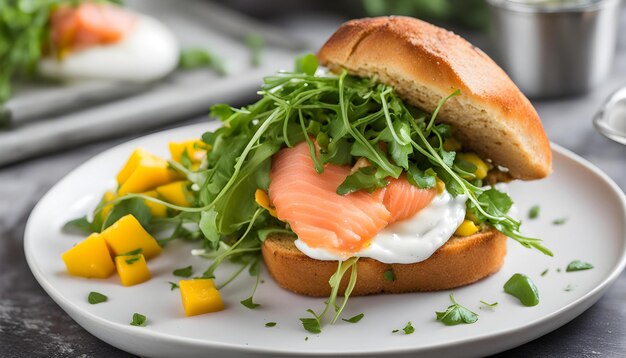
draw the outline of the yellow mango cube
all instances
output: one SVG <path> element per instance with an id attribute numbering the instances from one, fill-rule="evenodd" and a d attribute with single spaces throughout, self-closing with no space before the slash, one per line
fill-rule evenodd
<path id="1" fill-rule="evenodd" d="M 144 200 L 144 202 L 149 209 L 153 217 L 166 217 L 167 215 L 167 208 L 165 205 L 161 204 L 148 200 Z M 154 191 L 150 191 L 142 193 L 144 195 L 149 196 L 154 198 L 158 198 L 159 197 L 157 192 L 153 190 Z"/>
<path id="2" fill-rule="evenodd" d="M 113 207 L 113 205 L 109 204 L 110 205 L 106 205 L 101 209 L 100 214 L 101 221 L 104 222 L 109 214 Z M 114 192 L 110 191 L 106 191 L 101 200 L 101 202 L 105 203 L 114 200 L 117 196 Z"/>
<path id="3" fill-rule="evenodd" d="M 175 205 L 186 207 L 191 207 L 193 199 L 191 194 L 187 188 L 190 182 L 187 181 L 178 181 L 169 184 L 157 187 L 155 190 L 164 200 Z"/>
<path id="4" fill-rule="evenodd" d="M 489 170 L 489 165 L 480 158 L 477 154 L 473 153 L 458 153 L 457 156 L 458 158 L 463 160 L 472 164 L 477 168 L 474 173 L 477 179 L 482 179 L 486 177 Z"/>
<path id="5" fill-rule="evenodd" d="M 473 221 L 465 219 L 461 224 L 456 230 L 454 234 L 457 236 L 469 236 L 474 234 L 479 231 L 479 229 Z"/>
<path id="6" fill-rule="evenodd" d="M 125 286 L 132 286 L 146 281 L 151 278 L 151 274 L 148 268 L 144 255 L 140 254 L 134 255 L 115 256 L 115 265 L 122 284 Z"/>
<path id="7" fill-rule="evenodd" d="M 183 153 L 186 151 L 192 163 L 197 163 L 201 162 L 206 155 L 207 144 L 201 140 L 197 139 L 194 139 L 185 141 L 181 142 L 170 142 L 168 145 L 172 160 L 182 164 Z"/>
<path id="8" fill-rule="evenodd" d="M 129 193 L 139 193 L 151 190 L 158 186 L 166 184 L 180 178 L 180 174 L 170 169 L 167 162 L 163 159 L 151 154 L 141 148 L 137 148 L 133 153 L 126 164 L 117 176 L 117 181 L 120 186 L 118 190 L 118 195 L 125 195 Z"/>
<path id="9" fill-rule="evenodd" d="M 110 251 L 114 256 L 121 255 L 140 249 L 143 255 L 148 259 L 157 256 L 162 250 L 155 239 L 144 229 L 136 218 L 132 215 L 128 214 L 117 221 L 101 233 Z"/>
<path id="10" fill-rule="evenodd" d="M 219 292 L 211 279 L 193 279 L 191 280 L 180 280 L 179 285 L 183 306 L 186 316 L 191 316 L 224 310 L 224 305 Z"/>
<path id="11" fill-rule="evenodd" d="M 104 278 L 108 277 L 115 271 L 115 267 L 106 243 L 100 234 L 94 233 L 61 255 L 68 271 L 71 275 L 89 278 Z"/>

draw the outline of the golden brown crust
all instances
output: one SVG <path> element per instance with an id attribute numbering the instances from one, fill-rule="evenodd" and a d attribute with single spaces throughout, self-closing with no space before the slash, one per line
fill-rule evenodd
<path id="1" fill-rule="evenodd" d="M 453 237 L 427 260 L 413 264 L 386 264 L 372 259 L 360 258 L 357 265 L 358 278 L 352 295 L 367 295 L 383 293 L 398 293 L 443 290 L 470 284 L 497 272 L 502 266 L 506 252 L 506 237 L 498 231 L 491 229 L 466 237 Z M 285 235 L 274 235 L 266 239 L 262 247 L 263 257 L 268 270 L 280 286 L 294 292 L 311 296 L 326 296 L 330 294 L 329 278 L 337 269 L 337 261 L 321 261 L 310 258 L 297 249 L 293 242 L 293 237 Z M 384 272 L 390 269 L 394 272 L 395 281 L 391 282 L 384 278 Z M 349 274 L 345 276 L 340 289 L 342 293 L 346 285 Z"/>
<path id="2" fill-rule="evenodd" d="M 440 100 L 458 88 L 462 95 L 453 98 L 447 102 L 437 118 L 443 122 L 450 123 L 455 129 L 455 133 L 468 147 L 497 164 L 508 168 L 512 177 L 520 179 L 533 179 L 545 177 L 551 170 L 551 152 L 549 143 L 537 113 L 529 101 L 519 90 L 499 66 L 480 50 L 453 33 L 422 21 L 407 17 L 381 17 L 353 20 L 343 24 L 319 51 L 318 56 L 321 63 L 336 72 L 344 68 L 352 74 L 364 77 L 376 77 L 379 81 L 394 87 L 398 94 L 411 104 L 432 112 Z"/>

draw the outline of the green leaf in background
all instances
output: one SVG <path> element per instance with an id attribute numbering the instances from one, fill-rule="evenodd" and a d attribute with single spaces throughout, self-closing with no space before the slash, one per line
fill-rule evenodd
<path id="1" fill-rule="evenodd" d="M 107 228 L 123 217 L 129 214 L 133 215 L 139 222 L 146 231 L 150 231 L 150 224 L 152 217 L 150 209 L 149 209 L 142 198 L 131 198 L 119 202 L 114 205 L 108 216 L 105 220 L 102 228 L 103 230 Z"/>
<path id="2" fill-rule="evenodd" d="M 310 53 L 303 56 L 297 58 L 295 62 L 295 72 L 304 73 L 311 76 L 314 75 L 318 67 L 318 63 L 317 58 L 314 54 Z"/>
<path id="3" fill-rule="evenodd" d="M 265 47 L 265 41 L 261 35 L 254 33 L 248 33 L 245 38 L 245 43 L 248 48 L 250 52 L 250 63 L 253 67 L 257 67 L 261 66 L 262 54 Z"/>
<path id="4" fill-rule="evenodd" d="M 187 49 L 183 49 L 180 54 L 178 67 L 185 70 L 206 67 L 215 70 L 220 75 L 226 75 L 226 69 L 222 60 L 208 50 L 199 48 L 189 48 Z"/>
<path id="5" fill-rule="evenodd" d="M 529 211 L 528 216 L 530 219 L 534 219 L 538 217 L 540 212 L 540 207 L 539 205 L 535 205 L 531 207 Z"/>
<path id="6" fill-rule="evenodd" d="M 62 230 L 67 233 L 74 234 L 84 234 L 88 235 L 94 232 L 99 232 L 100 228 L 94 227 L 96 226 L 87 219 L 87 215 L 79 218 L 71 220 L 64 224 Z"/>

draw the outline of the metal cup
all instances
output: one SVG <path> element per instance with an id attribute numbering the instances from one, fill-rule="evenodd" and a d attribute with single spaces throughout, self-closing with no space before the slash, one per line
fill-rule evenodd
<path id="1" fill-rule="evenodd" d="M 620 10 L 620 0 L 545 0 L 541 1 L 487 0 L 490 9 L 491 21 L 491 31 L 496 59 L 522 91 L 529 97 L 541 98 L 581 94 L 591 89 L 605 79 L 610 72 L 616 48 Z"/>

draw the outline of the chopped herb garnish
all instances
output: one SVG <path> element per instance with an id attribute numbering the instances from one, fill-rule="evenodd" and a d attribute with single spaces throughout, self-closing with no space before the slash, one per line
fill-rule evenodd
<path id="1" fill-rule="evenodd" d="M 566 223 L 568 219 L 568 218 L 564 217 L 566 218 L 562 218 L 556 219 L 552 222 L 554 225 L 562 225 Z"/>
<path id="2" fill-rule="evenodd" d="M 529 211 L 528 216 L 530 219 L 534 219 L 538 217 L 540 212 L 540 206 L 538 205 L 533 205 Z"/>
<path id="3" fill-rule="evenodd" d="M 309 337 L 307 335 L 305 338 L 305 341 L 308 341 Z"/>
<path id="4" fill-rule="evenodd" d="M 504 291 L 509 294 L 519 299 L 522 304 L 526 306 L 536 306 L 539 302 L 539 296 L 538 289 L 529 277 L 520 273 L 516 273 L 505 283 L 504 287 Z"/>
<path id="5" fill-rule="evenodd" d="M 414 333 L 415 330 L 410 321 L 409 321 L 403 329 L 405 335 L 408 335 Z"/>
<path id="6" fill-rule="evenodd" d="M 564 291 L 569 292 L 574 291 L 576 287 L 575 285 L 569 284 L 564 288 Z"/>
<path id="7" fill-rule="evenodd" d="M 395 275 L 392 269 L 389 269 L 384 272 L 384 276 L 385 280 L 392 282 L 396 281 L 395 280 Z"/>
<path id="8" fill-rule="evenodd" d="M 321 328 L 320 321 L 315 314 L 310 308 L 306 311 L 311 313 L 316 317 L 314 318 L 299 318 L 302 323 L 304 329 L 312 333 L 321 333 Z"/>
<path id="9" fill-rule="evenodd" d="M 275 322 L 267 322 L 265 325 L 265 327 L 274 327 L 278 324 Z"/>
<path id="10" fill-rule="evenodd" d="M 130 265 L 140 260 L 140 257 L 138 256 L 136 256 L 125 260 L 126 263 Z"/>
<path id="11" fill-rule="evenodd" d="M 548 273 L 549 269 L 547 267 L 541 274 L 542 277 L 546 275 Z"/>
<path id="12" fill-rule="evenodd" d="M 580 260 L 575 260 L 568 264 L 566 271 L 567 272 L 579 271 L 592 269 L 595 267 L 591 264 Z"/>
<path id="13" fill-rule="evenodd" d="M 139 248 L 119 255 L 116 256 L 130 256 L 137 255 L 143 252 L 143 248 Z"/>
<path id="14" fill-rule="evenodd" d="M 143 315 L 138 313 L 134 313 L 132 317 L 132 322 L 130 322 L 130 325 L 135 326 L 145 327 L 147 323 L 147 320 L 146 316 Z"/>
<path id="15" fill-rule="evenodd" d="M 96 304 L 100 303 L 105 302 L 108 300 L 108 297 L 98 292 L 93 291 L 89 293 L 88 298 L 88 302 L 91 304 Z"/>
<path id="16" fill-rule="evenodd" d="M 179 285 L 178 284 L 174 282 L 168 281 L 168 282 L 170 285 L 170 290 L 172 291 L 179 288 Z"/>
<path id="17" fill-rule="evenodd" d="M 478 315 L 461 305 L 456 302 L 452 293 L 451 293 L 449 297 L 453 304 L 448 307 L 446 311 L 440 312 L 436 312 L 436 320 L 441 322 L 444 324 L 449 326 L 461 324 L 470 324 L 475 323 L 478 319 Z"/>
<path id="18" fill-rule="evenodd" d="M 173 271 L 173 275 L 187 278 L 191 276 L 192 274 L 192 267 L 191 265 L 186 267 L 177 269 Z"/>
<path id="19" fill-rule="evenodd" d="M 343 321 L 351 323 L 356 323 L 360 321 L 364 316 L 364 314 L 362 313 L 359 314 L 354 316 L 348 319 L 342 318 Z"/>
<path id="20" fill-rule="evenodd" d="M 497 306 L 498 304 L 498 302 L 491 303 L 485 302 L 487 301 L 480 300 L 480 304 L 481 303 L 486 306 L 492 307 L 492 308 Z"/>

